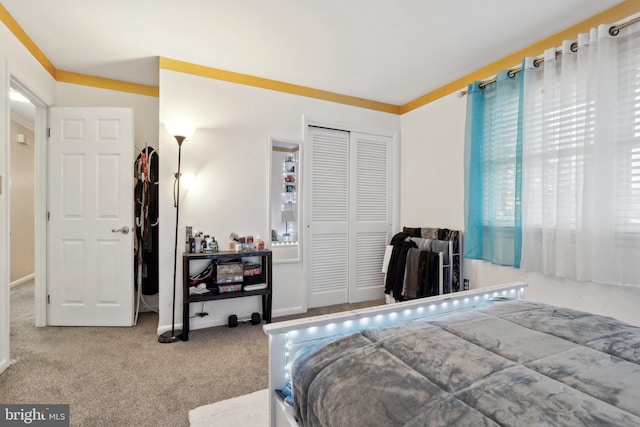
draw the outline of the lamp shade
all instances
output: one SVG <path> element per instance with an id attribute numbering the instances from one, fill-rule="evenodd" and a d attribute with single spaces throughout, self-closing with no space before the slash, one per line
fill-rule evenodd
<path id="1" fill-rule="evenodd" d="M 164 123 L 165 127 L 170 134 L 174 136 L 181 136 L 185 138 L 188 138 L 194 134 L 196 130 L 195 124 L 188 122 L 173 121 L 169 120 Z"/>
<path id="2" fill-rule="evenodd" d="M 283 210 L 285 211 L 281 211 L 281 221 L 284 222 L 291 222 L 295 221 L 295 218 L 294 211 L 288 210 Z"/>

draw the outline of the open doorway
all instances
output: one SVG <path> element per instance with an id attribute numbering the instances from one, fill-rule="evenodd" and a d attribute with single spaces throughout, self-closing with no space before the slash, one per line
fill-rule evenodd
<path id="1" fill-rule="evenodd" d="M 10 89 L 10 137 L 8 142 L 10 158 L 10 174 L 9 178 L 10 194 L 10 286 L 15 286 L 28 282 L 33 283 L 35 276 L 35 121 L 36 107 L 22 91 L 20 87 L 12 83 Z"/>
<path id="2" fill-rule="evenodd" d="M 13 254 L 19 249 L 13 247 L 12 243 L 24 244 L 21 250 L 25 251 L 28 261 L 24 262 L 30 269 L 12 271 L 11 264 L 7 266 L 10 274 L 10 282 L 16 285 L 25 281 L 33 281 L 35 289 L 34 313 L 36 327 L 47 326 L 47 280 L 46 276 L 47 260 L 46 246 L 47 214 L 47 155 L 46 138 L 48 122 L 47 105 L 18 80 L 11 76 L 10 80 L 8 120 L 10 138 L 7 142 L 8 161 L 16 152 L 29 160 L 23 160 L 29 172 L 22 172 L 22 166 L 11 165 L 8 169 L 9 205 L 7 210 L 9 214 L 8 226 L 12 231 L 8 233 L 7 249 L 11 254 L 11 261 L 22 256 Z M 28 220 L 22 223 L 33 230 L 30 238 L 25 237 L 25 232 L 18 228 L 16 232 L 11 226 L 16 220 L 19 224 L 24 216 L 29 216 Z M 27 206 L 21 205 L 27 199 Z"/>

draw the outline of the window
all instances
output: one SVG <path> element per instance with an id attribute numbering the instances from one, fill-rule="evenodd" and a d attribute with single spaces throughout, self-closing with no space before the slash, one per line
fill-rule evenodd
<path id="1" fill-rule="evenodd" d="M 640 212 L 640 29 L 625 28 L 619 37 L 610 36 L 606 25 L 580 36 L 577 43 L 565 42 L 559 55 L 554 48 L 545 51 L 544 62 L 538 67 L 532 57 L 524 60 L 520 90 L 514 90 L 517 79 L 513 79 L 511 91 L 503 72 L 481 95 L 478 83 L 469 88 L 467 131 L 465 150 L 465 208 L 466 230 L 465 257 L 488 260 L 496 264 L 519 266 L 519 260 L 524 269 L 571 279 L 618 284 L 640 284 Z M 509 230 L 513 230 L 513 238 L 509 241 Z M 513 259 L 509 258 L 512 243 Z"/>
<path id="2" fill-rule="evenodd" d="M 520 258 L 520 172 L 521 168 L 520 93 L 521 77 L 504 72 L 498 75 L 495 84 L 487 85 L 476 83 L 469 88 L 468 101 L 467 132 L 465 146 L 465 221 L 465 258 L 486 260 L 499 265 L 519 266 Z"/>

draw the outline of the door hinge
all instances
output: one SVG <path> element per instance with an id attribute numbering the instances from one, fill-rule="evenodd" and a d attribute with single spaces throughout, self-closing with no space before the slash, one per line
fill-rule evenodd
<path id="1" fill-rule="evenodd" d="M 48 211 L 47 214 L 47 221 L 50 221 L 50 211 Z"/>
<path id="2" fill-rule="evenodd" d="M 47 295 L 47 304 L 50 304 L 50 295 Z"/>
<path id="3" fill-rule="evenodd" d="M 48 128 L 47 133 L 47 137 L 50 138 L 51 138 L 51 128 Z"/>

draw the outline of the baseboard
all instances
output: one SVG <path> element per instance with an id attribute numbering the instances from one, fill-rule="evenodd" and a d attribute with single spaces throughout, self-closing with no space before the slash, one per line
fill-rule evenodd
<path id="1" fill-rule="evenodd" d="M 13 287 L 29 281 L 34 279 L 35 277 L 35 273 L 32 273 L 32 274 L 25 276 L 15 281 L 10 283 L 10 287 Z"/>
<path id="2" fill-rule="evenodd" d="M 213 318 L 205 320 L 206 318 L 196 320 L 194 319 L 190 319 L 190 331 L 207 328 L 221 326 L 228 326 L 228 318 L 223 319 L 217 318 Z M 171 325 L 164 325 L 158 327 L 157 331 L 158 335 L 160 335 L 165 332 L 173 330 L 172 329 Z M 175 330 L 182 330 L 182 323 L 178 324 L 176 322 Z"/>
<path id="3" fill-rule="evenodd" d="M 207 316 L 202 318 L 196 318 L 190 319 L 190 331 L 220 326 L 228 326 L 228 318 L 216 318 Z M 272 311 L 272 318 L 305 313 L 309 310 L 301 306 L 294 307 Z M 157 334 L 160 335 L 172 329 L 171 325 L 163 325 L 157 327 Z M 176 323 L 175 330 L 182 330 L 182 323 Z"/>
<path id="4" fill-rule="evenodd" d="M 302 306 L 297 306 L 299 307 L 291 307 L 283 309 L 275 310 L 271 313 L 273 318 L 291 315 L 307 313 L 308 309 Z"/>
<path id="5" fill-rule="evenodd" d="M 8 368 L 9 364 L 9 359 L 2 359 L 4 360 L 0 361 L 0 374 L 6 370 Z"/>

